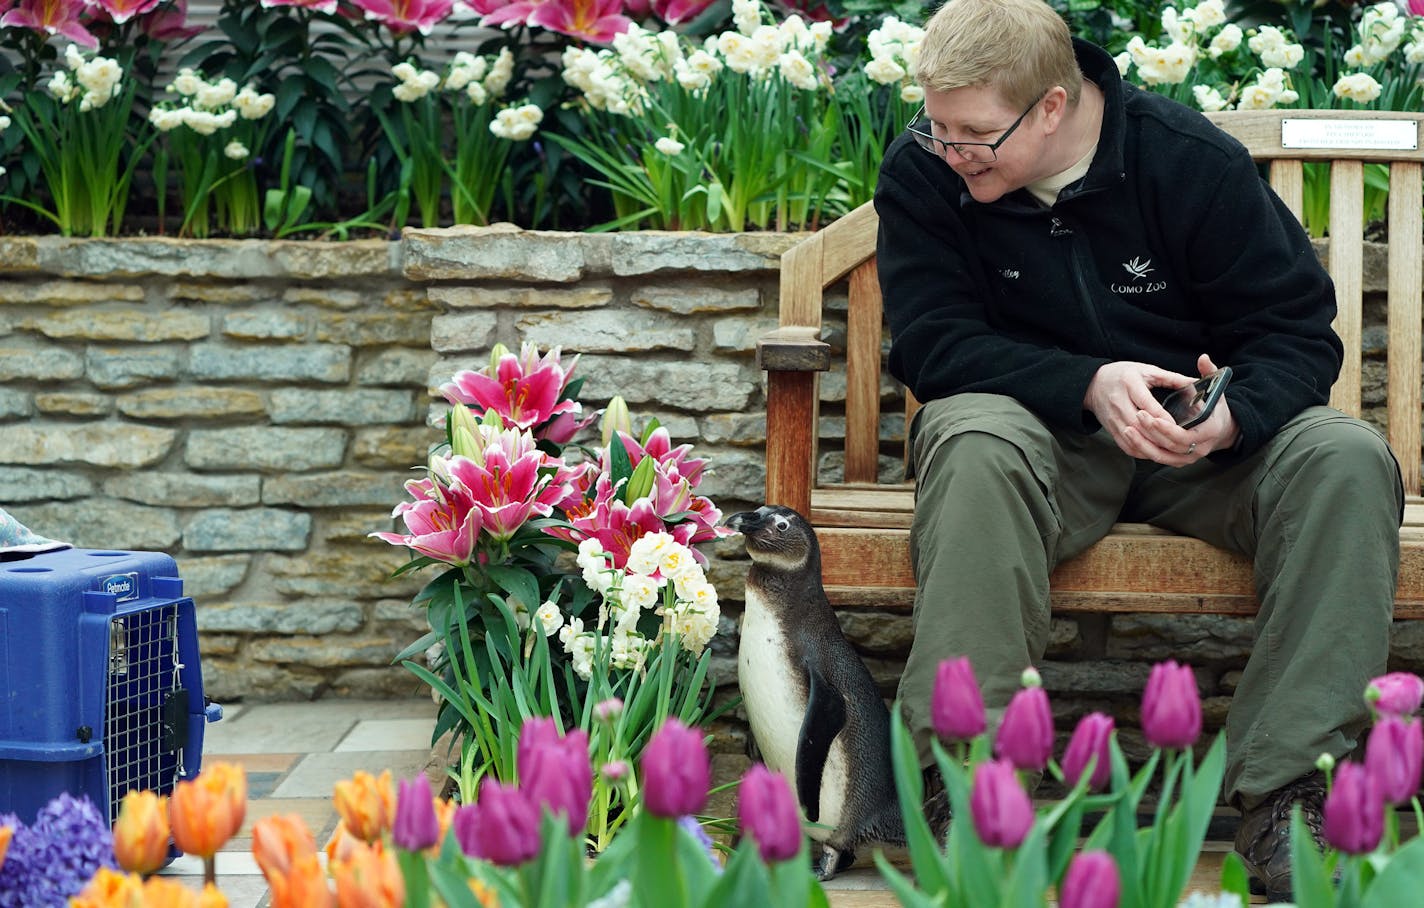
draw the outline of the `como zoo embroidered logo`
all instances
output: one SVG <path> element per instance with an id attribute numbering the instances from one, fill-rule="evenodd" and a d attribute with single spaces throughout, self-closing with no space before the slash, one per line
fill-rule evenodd
<path id="1" fill-rule="evenodd" d="M 1151 266 L 1151 258 L 1143 260 L 1139 257 L 1134 257 L 1132 260 L 1122 263 L 1122 266 L 1134 280 L 1141 279 L 1145 279 L 1148 274 L 1154 270 Z"/>

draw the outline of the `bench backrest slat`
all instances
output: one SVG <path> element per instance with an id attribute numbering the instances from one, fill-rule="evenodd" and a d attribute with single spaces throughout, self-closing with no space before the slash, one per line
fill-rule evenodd
<path id="1" fill-rule="evenodd" d="M 1330 161 L 1331 212 L 1327 267 L 1336 286 L 1337 308 L 1335 327 L 1347 351 L 1341 374 L 1331 393 L 1331 405 L 1356 416 L 1362 411 L 1364 162 L 1390 163 L 1387 386 L 1388 434 L 1403 471 L 1406 493 L 1417 496 L 1421 490 L 1421 371 L 1424 277 L 1424 218 L 1421 214 L 1423 149 L 1402 150 L 1283 148 L 1282 120 L 1411 120 L 1424 126 L 1424 113 L 1333 111 L 1235 111 L 1207 116 L 1243 143 L 1257 160 L 1270 162 L 1269 180 L 1274 190 L 1298 218 L 1304 206 L 1303 161 Z M 851 483 L 875 483 L 880 445 L 881 339 L 882 305 L 874 260 L 877 216 L 868 203 L 799 244 L 783 256 L 781 324 L 820 328 L 823 290 L 850 273 L 846 381 L 846 480 Z M 906 428 L 919 406 L 906 391 Z"/>

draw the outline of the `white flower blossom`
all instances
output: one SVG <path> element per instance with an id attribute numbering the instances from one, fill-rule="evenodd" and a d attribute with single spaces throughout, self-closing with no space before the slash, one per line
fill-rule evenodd
<path id="1" fill-rule="evenodd" d="M 583 621 L 576 617 L 570 617 L 565 625 L 558 630 L 558 638 L 565 651 L 571 653 L 576 641 L 584 632 Z"/>
<path id="2" fill-rule="evenodd" d="M 1198 32 L 1220 25 L 1226 21 L 1226 12 L 1222 0 L 1202 0 L 1196 7 L 1182 11 L 1181 17 L 1193 23 Z"/>
<path id="3" fill-rule="evenodd" d="M 2 132 L 9 128 L 12 123 L 11 118 L 4 115 L 0 115 L 0 132 Z"/>
<path id="4" fill-rule="evenodd" d="M 1195 62 L 1196 50 L 1194 46 L 1174 41 L 1164 48 L 1148 47 L 1139 36 L 1134 36 L 1126 47 L 1143 81 L 1147 84 L 1177 84 L 1185 81 Z"/>
<path id="5" fill-rule="evenodd" d="M 908 104 L 919 104 L 923 102 L 924 98 L 924 92 L 923 88 L 916 84 L 907 84 L 902 87 L 900 93 L 901 100 Z"/>
<path id="6" fill-rule="evenodd" d="M 1126 77 L 1133 58 L 1129 51 L 1123 51 L 1113 58 L 1121 77 Z"/>
<path id="7" fill-rule="evenodd" d="M 629 572 L 649 576 L 658 571 L 664 552 L 671 546 L 678 545 L 673 537 L 665 532 L 651 532 L 640 536 L 630 547 L 626 567 Z"/>
<path id="8" fill-rule="evenodd" d="M 150 110 L 148 118 L 150 123 L 161 132 L 168 132 L 175 128 L 184 125 L 185 119 L 182 109 L 156 108 Z"/>
<path id="9" fill-rule="evenodd" d="M 658 600 L 661 583 L 649 576 L 640 574 L 629 574 L 623 578 L 620 596 L 622 603 L 625 607 L 637 610 L 649 609 L 655 606 Z"/>
<path id="10" fill-rule="evenodd" d="M 684 144 L 670 137 L 665 136 L 659 138 L 654 144 L 655 149 L 662 154 L 670 157 L 674 157 L 682 153 L 685 148 Z"/>
<path id="11" fill-rule="evenodd" d="M 504 93 L 513 76 L 514 66 L 514 56 L 507 47 L 501 49 L 490 69 L 489 73 L 484 77 L 483 82 L 486 91 L 493 97 L 501 97 Z"/>
<path id="12" fill-rule="evenodd" d="M 1211 86 L 1198 84 L 1193 87 L 1193 95 L 1200 109 L 1208 112 L 1221 111 L 1227 109 L 1230 101 L 1223 97 L 1218 89 Z"/>
<path id="13" fill-rule="evenodd" d="M 1175 8 L 1169 6 L 1161 12 L 1161 23 L 1164 31 L 1175 43 L 1194 44 L 1196 36 L 1196 25 L 1191 19 L 1184 16 L 1180 16 Z"/>
<path id="14" fill-rule="evenodd" d="M 1243 40 L 1243 33 L 1240 27 L 1233 23 L 1229 23 L 1222 28 L 1212 39 L 1209 45 L 1208 52 L 1209 56 L 1215 59 L 1238 48 Z"/>
<path id="15" fill-rule="evenodd" d="M 1381 84 L 1367 73 L 1360 72 L 1341 76 L 1333 87 L 1333 93 L 1338 97 L 1354 101 L 1361 104 L 1370 102 L 1378 98 L 1381 92 Z"/>
<path id="16" fill-rule="evenodd" d="M 234 140 L 227 143 L 224 149 L 224 155 L 228 158 L 234 160 L 241 160 L 246 159 L 249 155 L 249 149 L 240 141 Z"/>
<path id="17" fill-rule="evenodd" d="M 744 35 L 751 35 L 761 24 L 761 6 L 759 0 L 733 0 L 732 7 L 734 24 L 739 32 Z"/>
<path id="18" fill-rule="evenodd" d="M 864 70 L 871 79 L 880 84 L 899 84 L 907 75 L 907 70 L 893 59 L 888 57 L 879 57 L 872 60 L 865 65 Z"/>
<path id="19" fill-rule="evenodd" d="M 804 91 L 815 91 L 818 87 L 817 72 L 813 65 L 799 51 L 793 50 L 783 54 L 779 61 L 779 68 L 782 75 L 793 86 Z"/>
<path id="20" fill-rule="evenodd" d="M 563 627 L 564 617 L 557 604 L 551 601 L 546 601 L 539 608 L 536 613 L 545 637 L 552 636 Z"/>
<path id="21" fill-rule="evenodd" d="M 1233 893 L 1224 893 L 1207 894 L 1199 891 L 1193 891 L 1187 898 L 1178 904 L 1178 908 L 1245 908 L 1240 897 Z"/>
<path id="22" fill-rule="evenodd" d="M 529 104 L 516 107 L 507 107 L 499 111 L 489 125 L 490 132 L 496 136 L 514 141 L 523 141 L 532 137 L 543 117 L 543 110 L 536 105 Z"/>
<path id="23" fill-rule="evenodd" d="M 196 94 L 204 83 L 192 68 L 183 68 L 168 87 L 168 91 L 183 97 L 190 97 Z"/>
<path id="24" fill-rule="evenodd" d="M 245 87 L 235 95 L 232 101 L 232 105 L 239 113 L 243 119 L 252 120 L 260 119 L 270 113 L 275 105 L 275 95 L 268 93 L 259 93 L 250 85 Z"/>

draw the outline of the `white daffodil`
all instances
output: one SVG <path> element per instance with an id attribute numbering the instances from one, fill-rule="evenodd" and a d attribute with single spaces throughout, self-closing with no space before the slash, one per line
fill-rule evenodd
<path id="1" fill-rule="evenodd" d="M 245 160 L 249 155 L 249 149 L 240 141 L 234 140 L 227 143 L 224 149 L 224 155 L 228 158 L 234 160 Z"/>
<path id="2" fill-rule="evenodd" d="M 1332 91 L 1338 97 L 1363 104 L 1368 103 L 1378 98 L 1381 93 L 1381 84 L 1367 73 L 1360 72 L 1341 76 L 1334 85 Z"/>

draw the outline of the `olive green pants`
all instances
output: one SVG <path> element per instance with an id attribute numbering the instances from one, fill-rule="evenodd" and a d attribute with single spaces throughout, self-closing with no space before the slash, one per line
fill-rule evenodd
<path id="1" fill-rule="evenodd" d="M 1233 699 L 1226 726 L 1228 751 L 1225 791 L 1232 803 L 1247 805 L 1309 771 L 1323 751 L 1340 758 L 1354 748 L 1368 718 L 1362 695 L 1369 679 L 1385 670 L 1398 560 L 1403 497 L 1398 468 L 1386 442 L 1373 427 L 1326 407 L 1311 407 L 1287 424 L 1272 441 L 1246 459 L 1224 466 L 1205 459 L 1181 469 L 1136 460 L 1121 452 L 1104 430 L 1092 435 L 1052 429 L 1014 400 L 1000 395 L 964 394 L 930 402 L 918 413 L 912 430 L 911 459 L 917 481 L 911 552 L 918 590 L 914 607 L 915 638 L 899 688 L 900 702 L 926 762 L 931 731 L 929 708 L 937 665 L 945 658 L 969 655 L 994 724 L 1019 684 L 1021 670 L 1043 658 L 1050 630 L 1049 575 L 1056 565 L 1088 548 L 1120 520 L 1149 523 L 1252 557 L 1259 607 L 1253 647 Z"/>

